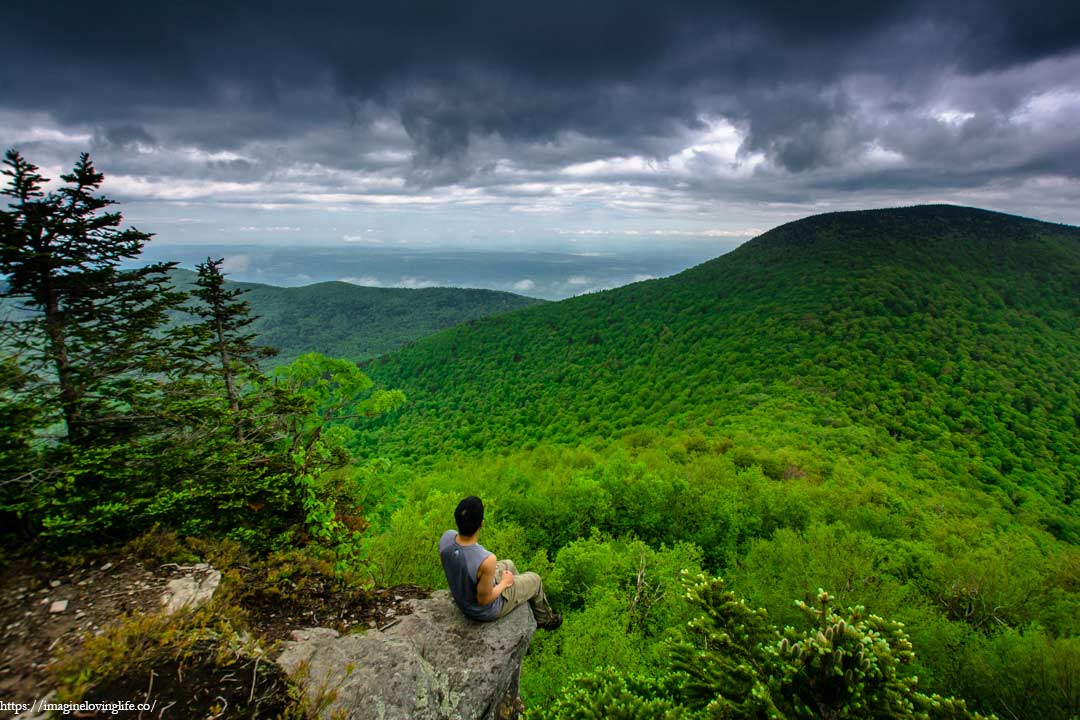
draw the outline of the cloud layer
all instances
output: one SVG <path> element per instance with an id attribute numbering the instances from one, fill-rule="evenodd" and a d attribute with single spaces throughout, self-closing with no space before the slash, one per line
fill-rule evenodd
<path id="1" fill-rule="evenodd" d="M 114 2 L 106 13 L 90 3 L 25 4 L 5 10 L 8 57 L 27 59 L 0 65 L 0 140 L 55 173 L 88 148 L 107 175 L 113 196 L 158 206 L 214 206 L 224 224 L 252 237 L 257 229 L 288 236 L 303 224 L 287 213 L 311 209 L 378 215 L 406 213 L 406 226 L 425 214 L 449 213 L 479 221 L 487 232 L 561 227 L 571 232 L 733 233 L 822 209 L 948 200 L 1080 223 L 1080 4 L 1075 2 L 903 1 L 872 9 L 863 2 L 637 2 L 596 0 L 586 3 L 178 3 Z M 255 210 L 284 212 L 284 217 L 245 217 Z"/>

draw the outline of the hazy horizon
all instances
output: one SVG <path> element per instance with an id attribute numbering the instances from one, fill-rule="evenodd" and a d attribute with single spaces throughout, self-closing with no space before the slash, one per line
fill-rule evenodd
<path id="1" fill-rule="evenodd" d="M 616 252 L 585 249 L 570 251 L 471 249 L 448 247 L 299 246 L 248 244 L 193 244 L 149 243 L 138 262 L 176 261 L 187 270 L 209 257 L 224 258 L 223 269 L 231 280 L 289 287 L 302 286 L 327 281 L 341 281 L 363 286 L 409 288 L 454 287 L 498 290 L 554 301 L 644 280 L 669 276 L 735 249 L 741 242 L 729 240 L 710 243 L 690 242 L 666 244 L 661 248 L 644 245 Z"/>

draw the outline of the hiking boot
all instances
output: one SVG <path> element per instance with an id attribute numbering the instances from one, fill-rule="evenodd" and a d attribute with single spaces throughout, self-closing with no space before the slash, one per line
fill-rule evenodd
<path id="1" fill-rule="evenodd" d="M 549 631 L 555 630 L 561 626 L 563 621 L 562 615 L 554 614 L 549 620 L 543 623 L 538 623 L 537 627 L 544 630 Z"/>

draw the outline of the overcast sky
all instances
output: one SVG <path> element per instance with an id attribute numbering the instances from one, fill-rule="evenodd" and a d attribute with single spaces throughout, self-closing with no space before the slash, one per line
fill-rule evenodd
<path id="1" fill-rule="evenodd" d="M 629 1 L 523 2 L 149 2 L 29 2 L 7 5 L 2 12 L 6 61 L 0 65 L 0 146 L 16 147 L 53 177 L 88 149 L 129 221 L 158 234 L 157 242 L 399 245 L 563 249 L 697 243 L 724 246 L 794 218 L 828 210 L 950 201 L 1080 225 L 1080 2 L 973 0 L 810 2 Z"/>

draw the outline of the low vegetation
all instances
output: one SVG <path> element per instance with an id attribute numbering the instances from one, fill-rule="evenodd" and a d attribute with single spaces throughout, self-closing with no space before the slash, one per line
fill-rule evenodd
<path id="1" fill-rule="evenodd" d="M 797 606 L 809 617 L 809 629 L 799 631 L 789 626 L 781 631 L 769 624 L 766 610 L 754 610 L 728 590 L 722 580 L 702 577 L 685 581 L 687 601 L 697 612 L 677 640 L 670 642 L 668 665 L 658 673 L 635 675 L 608 668 L 578 676 L 549 708 L 531 714 L 539 718 L 768 718 L 778 720 L 789 718 L 982 718 L 978 713 L 969 713 L 964 702 L 919 692 L 917 678 L 901 672 L 914 658 L 911 644 L 900 623 L 887 621 L 858 607 L 837 613 L 826 592 L 819 592 L 814 607 L 800 601 Z"/>

